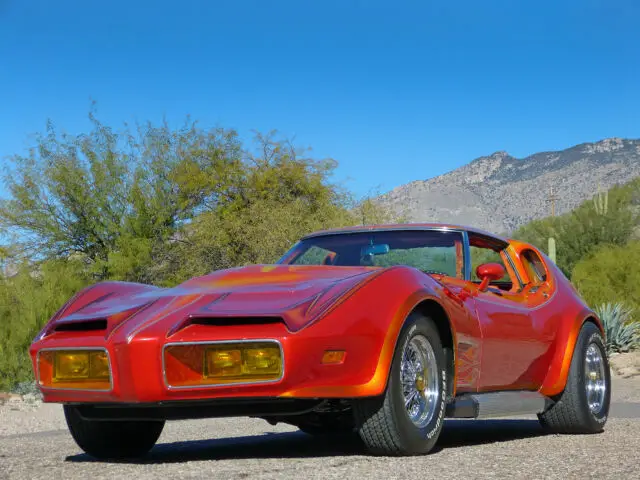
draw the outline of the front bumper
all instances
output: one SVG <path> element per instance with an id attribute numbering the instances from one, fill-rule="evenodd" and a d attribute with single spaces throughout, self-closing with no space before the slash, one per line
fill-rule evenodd
<path id="1" fill-rule="evenodd" d="M 154 405 L 164 402 L 184 402 L 231 399 L 253 399 L 296 398 L 305 399 L 328 398 L 347 398 L 376 395 L 382 392 L 386 379 L 380 384 L 380 375 L 376 375 L 384 335 L 378 335 L 371 327 L 367 330 L 349 328 L 343 331 L 331 322 L 321 322 L 294 334 L 289 332 L 283 324 L 219 327 L 191 325 L 170 338 L 140 335 L 133 338 L 106 338 L 101 333 L 85 332 L 57 332 L 34 343 L 30 350 L 37 376 L 37 353 L 44 349 L 89 348 L 105 348 L 109 354 L 113 387 L 107 391 L 60 389 L 41 387 L 45 402 L 88 404 Z M 261 341 L 265 339 L 275 341 L 282 347 L 283 375 L 279 380 L 262 383 L 199 386 L 175 388 L 167 386 L 163 352 L 166 344 L 248 341 Z M 343 350 L 347 352 L 343 364 L 322 364 L 322 358 L 326 350 Z M 337 328 L 331 334 L 330 328 Z"/>

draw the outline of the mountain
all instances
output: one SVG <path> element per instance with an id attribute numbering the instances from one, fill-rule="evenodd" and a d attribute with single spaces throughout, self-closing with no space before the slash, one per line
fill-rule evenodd
<path id="1" fill-rule="evenodd" d="M 604 191 L 617 184 L 625 183 L 640 175 L 640 140 L 610 138 L 594 143 L 585 143 L 560 151 L 536 153 L 523 159 L 517 159 L 502 151 L 478 158 L 466 165 L 443 175 L 426 180 L 419 180 L 398 187 L 380 197 L 381 203 L 404 215 L 412 222 L 444 222 L 474 226 L 498 233 L 509 233 L 531 220 L 549 216 L 553 205 L 556 214 L 567 212 L 593 196 L 599 188 Z"/>

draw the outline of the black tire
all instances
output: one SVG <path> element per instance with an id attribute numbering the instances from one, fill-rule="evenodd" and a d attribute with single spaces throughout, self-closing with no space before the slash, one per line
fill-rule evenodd
<path id="1" fill-rule="evenodd" d="M 587 322 L 582 327 L 575 346 L 565 389 L 554 404 L 546 411 L 538 416 L 541 425 L 547 430 L 554 433 L 585 434 L 602 432 L 608 416 L 611 392 L 611 384 L 610 369 L 603 338 L 599 329 L 594 323 Z M 604 366 L 604 381 L 606 389 L 601 409 L 595 414 L 589 407 L 586 390 L 585 369 L 585 358 L 587 350 L 592 343 L 599 350 Z"/>
<path id="2" fill-rule="evenodd" d="M 358 433 L 370 452 L 374 454 L 399 456 L 427 454 L 435 445 L 443 428 L 448 384 L 446 358 L 437 328 L 431 319 L 415 312 L 407 320 L 398 338 L 384 396 L 357 400 L 353 407 Z M 401 363 L 404 350 L 409 341 L 419 335 L 426 338 L 433 350 L 436 362 L 437 384 L 441 386 L 435 401 L 435 409 L 429 422 L 421 428 L 412 422 L 405 407 L 401 379 Z"/>
<path id="3" fill-rule="evenodd" d="M 70 433 L 77 444 L 86 454 L 101 460 L 113 460 L 142 457 L 150 451 L 157 441 L 164 427 L 164 421 L 119 421 L 87 420 L 81 417 L 76 406 L 64 405 L 65 416 Z"/>

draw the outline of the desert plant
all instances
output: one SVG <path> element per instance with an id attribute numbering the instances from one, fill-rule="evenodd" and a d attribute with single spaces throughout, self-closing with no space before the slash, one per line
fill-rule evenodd
<path id="1" fill-rule="evenodd" d="M 631 321 L 633 310 L 623 304 L 619 303 L 604 303 L 594 309 L 602 322 L 605 330 L 606 340 L 606 345 L 608 353 L 619 352 L 626 352 L 640 347 L 640 323 Z"/>
<path id="2" fill-rule="evenodd" d="M 598 191 L 598 192 L 593 198 L 594 208 L 597 214 L 602 215 L 606 215 L 608 211 L 608 192 L 602 192 Z"/>
<path id="3" fill-rule="evenodd" d="M 555 263 L 557 263 L 556 258 L 556 241 L 554 237 L 549 237 L 548 242 L 548 255 L 551 260 Z"/>

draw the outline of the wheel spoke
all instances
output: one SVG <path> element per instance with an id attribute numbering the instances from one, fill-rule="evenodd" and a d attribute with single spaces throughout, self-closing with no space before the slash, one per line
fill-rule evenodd
<path id="1" fill-rule="evenodd" d="M 414 390 L 408 394 L 405 398 L 405 407 L 408 408 L 413 402 L 418 395 L 418 391 Z"/>
<path id="2" fill-rule="evenodd" d="M 407 415 L 416 426 L 422 427 L 429 423 L 436 410 L 436 400 L 439 395 L 439 384 L 437 376 L 438 371 L 435 354 L 429 341 L 423 335 L 416 335 L 407 344 L 402 354 L 401 371 L 400 381 Z"/>

